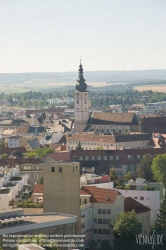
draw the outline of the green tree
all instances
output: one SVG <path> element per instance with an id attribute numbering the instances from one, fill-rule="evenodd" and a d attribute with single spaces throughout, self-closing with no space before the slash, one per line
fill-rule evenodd
<path id="1" fill-rule="evenodd" d="M 81 146 L 80 140 L 76 148 L 74 149 L 79 150 L 83 150 L 83 148 Z"/>
<path id="2" fill-rule="evenodd" d="M 38 184 L 43 184 L 43 175 L 39 180 Z"/>
<path id="3" fill-rule="evenodd" d="M 112 181 L 117 179 L 117 177 L 116 173 L 115 168 L 111 168 L 110 171 L 110 180 Z"/>
<path id="4" fill-rule="evenodd" d="M 154 181 L 154 178 L 152 169 L 151 165 L 152 165 L 153 158 L 154 157 L 148 154 L 147 154 L 145 155 L 144 155 L 140 162 L 138 166 L 138 175 L 139 177 L 147 180 L 148 181 Z"/>
<path id="5" fill-rule="evenodd" d="M 95 250 L 97 246 L 97 242 L 94 240 L 93 240 L 89 242 L 88 245 L 90 249 L 91 250 Z"/>
<path id="6" fill-rule="evenodd" d="M 116 214 L 116 222 L 114 224 L 110 224 L 110 225 L 115 233 L 116 234 L 121 237 L 130 238 L 135 238 L 136 235 L 141 233 L 142 227 L 142 225 L 136 217 L 136 214 L 133 209 L 131 212 L 123 212 L 119 214 Z"/>
<path id="7" fill-rule="evenodd" d="M 109 241 L 107 240 L 102 240 L 101 243 L 100 250 L 112 250 L 112 246 L 111 246 Z"/>
<path id="8" fill-rule="evenodd" d="M 103 147 L 101 146 L 97 147 L 96 146 L 96 150 L 103 150 Z"/>
<path id="9" fill-rule="evenodd" d="M 161 154 L 163 155 L 158 155 L 153 159 L 152 166 L 151 166 L 154 176 L 157 181 L 162 182 L 165 188 L 166 188 L 166 154 Z"/>
<path id="10" fill-rule="evenodd" d="M 1 157 L 2 159 L 7 158 L 8 154 L 4 154 L 6 153 L 2 154 Z"/>
<path id="11" fill-rule="evenodd" d="M 124 175 L 124 179 L 127 181 L 133 178 L 133 176 L 131 172 L 130 171 L 128 172 Z"/>
<path id="12" fill-rule="evenodd" d="M 153 228 L 155 231 L 156 232 L 161 235 L 161 234 L 165 235 L 165 241 L 166 239 L 166 194 L 165 197 L 164 197 L 160 206 L 159 213 L 157 216 L 157 219 L 156 220 Z"/>

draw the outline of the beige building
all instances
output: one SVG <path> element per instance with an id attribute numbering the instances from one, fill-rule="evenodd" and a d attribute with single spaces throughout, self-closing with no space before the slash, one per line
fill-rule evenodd
<path id="1" fill-rule="evenodd" d="M 74 135 L 67 138 L 67 149 L 68 151 L 73 150 L 75 150 L 79 143 L 80 141 L 81 145 L 81 148 L 85 150 L 96 150 L 97 148 L 101 148 L 105 150 L 115 150 L 125 148 L 147 148 L 149 143 L 152 136 L 151 134 L 141 134 L 121 135 L 110 135 L 112 134 L 106 135 L 102 134 L 86 133 L 82 133 L 78 134 L 74 134 Z"/>
<path id="2" fill-rule="evenodd" d="M 20 168 L 20 171 L 27 174 L 28 176 L 28 183 L 30 186 L 31 192 L 34 188 L 35 184 L 37 184 L 40 180 L 42 176 L 43 178 L 43 164 L 34 164 L 28 163 L 26 164 L 22 164 Z"/>
<path id="3" fill-rule="evenodd" d="M 77 162 L 67 162 L 69 163 L 61 162 L 56 162 L 54 163 L 47 163 L 43 165 L 43 176 L 44 178 L 43 183 L 44 181 L 43 198 L 44 199 L 43 208 L 44 212 L 58 212 L 71 214 L 77 216 L 79 223 L 79 227 L 78 231 L 80 232 L 80 164 Z"/>

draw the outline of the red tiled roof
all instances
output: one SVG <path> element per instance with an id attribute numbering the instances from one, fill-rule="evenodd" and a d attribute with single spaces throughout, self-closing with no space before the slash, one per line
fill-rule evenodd
<path id="1" fill-rule="evenodd" d="M 33 193 L 39 193 L 43 194 L 43 184 L 36 184 L 34 188 Z"/>
<path id="2" fill-rule="evenodd" d="M 84 186 L 80 188 L 82 189 L 81 190 L 88 194 L 92 195 L 90 199 L 91 202 L 96 202 L 109 203 L 113 203 L 117 197 L 117 196 L 121 194 L 116 190 L 113 190 L 109 189 L 99 188 L 95 186 Z"/>
<path id="3" fill-rule="evenodd" d="M 125 197 L 124 204 L 124 212 L 128 212 L 134 210 L 136 213 L 137 214 L 143 213 L 151 210 L 151 209 L 145 206 L 137 201 L 130 197 Z"/>
<path id="4" fill-rule="evenodd" d="M 16 147 L 14 148 L 0 148 L 0 155 L 5 153 L 6 154 L 12 154 L 10 153 L 16 150 L 19 151 L 23 153 L 26 153 L 27 152 L 26 148 L 22 147 Z"/>

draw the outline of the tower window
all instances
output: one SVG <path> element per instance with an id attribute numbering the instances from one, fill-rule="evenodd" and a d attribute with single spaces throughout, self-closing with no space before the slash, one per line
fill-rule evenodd
<path id="1" fill-rule="evenodd" d="M 79 108 L 76 109 L 79 110 Z"/>
<path id="2" fill-rule="evenodd" d="M 59 172 L 62 172 L 62 167 L 59 167 Z"/>
<path id="3" fill-rule="evenodd" d="M 74 166 L 73 168 L 73 173 L 74 171 Z"/>
<path id="4" fill-rule="evenodd" d="M 77 104 L 79 104 L 79 100 L 77 100 Z"/>
<path id="5" fill-rule="evenodd" d="M 85 105 L 87 103 L 85 99 Z"/>
<path id="6" fill-rule="evenodd" d="M 85 109 L 86 111 L 86 108 Z"/>
<path id="7" fill-rule="evenodd" d="M 55 172 L 55 170 L 53 166 L 51 169 L 51 172 Z"/>
<path id="8" fill-rule="evenodd" d="M 76 167 L 76 172 L 77 170 L 77 165 Z"/>

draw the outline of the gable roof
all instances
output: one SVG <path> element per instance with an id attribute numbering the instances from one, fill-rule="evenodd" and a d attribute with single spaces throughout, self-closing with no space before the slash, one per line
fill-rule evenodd
<path id="1" fill-rule="evenodd" d="M 112 134 L 107 135 L 97 134 L 85 133 L 81 133 L 79 134 L 75 134 L 67 138 L 68 141 L 90 141 L 105 142 L 114 143 L 118 142 L 139 141 L 146 140 L 150 140 L 152 136 L 151 134 L 138 134 L 120 135 L 110 135 Z"/>
<path id="2" fill-rule="evenodd" d="M 109 203 L 114 203 L 116 198 L 117 198 L 118 195 L 121 195 L 121 193 L 116 190 L 107 189 L 103 188 L 99 188 L 95 186 L 83 186 L 82 185 L 81 190 L 85 192 L 84 194 L 89 194 L 91 195 L 90 200 L 92 202 Z"/>
<path id="3" fill-rule="evenodd" d="M 96 112 L 91 115 L 91 124 L 115 124 L 132 125 L 138 125 L 137 117 L 136 117 L 135 113 L 129 112 L 131 113 L 120 113 L 102 112 Z"/>
<path id="4" fill-rule="evenodd" d="M 134 199 L 130 197 L 125 197 L 124 204 L 124 212 L 128 212 L 134 210 L 136 214 L 138 214 L 146 212 L 151 210 L 151 209 L 145 206 Z"/>
<path id="5" fill-rule="evenodd" d="M 147 133 L 166 133 L 166 116 L 162 117 L 145 117 L 141 118 L 141 123 L 143 130 Z"/>
<path id="6" fill-rule="evenodd" d="M 39 193 L 43 194 L 43 184 L 36 184 L 33 191 L 33 195 L 35 193 Z"/>

